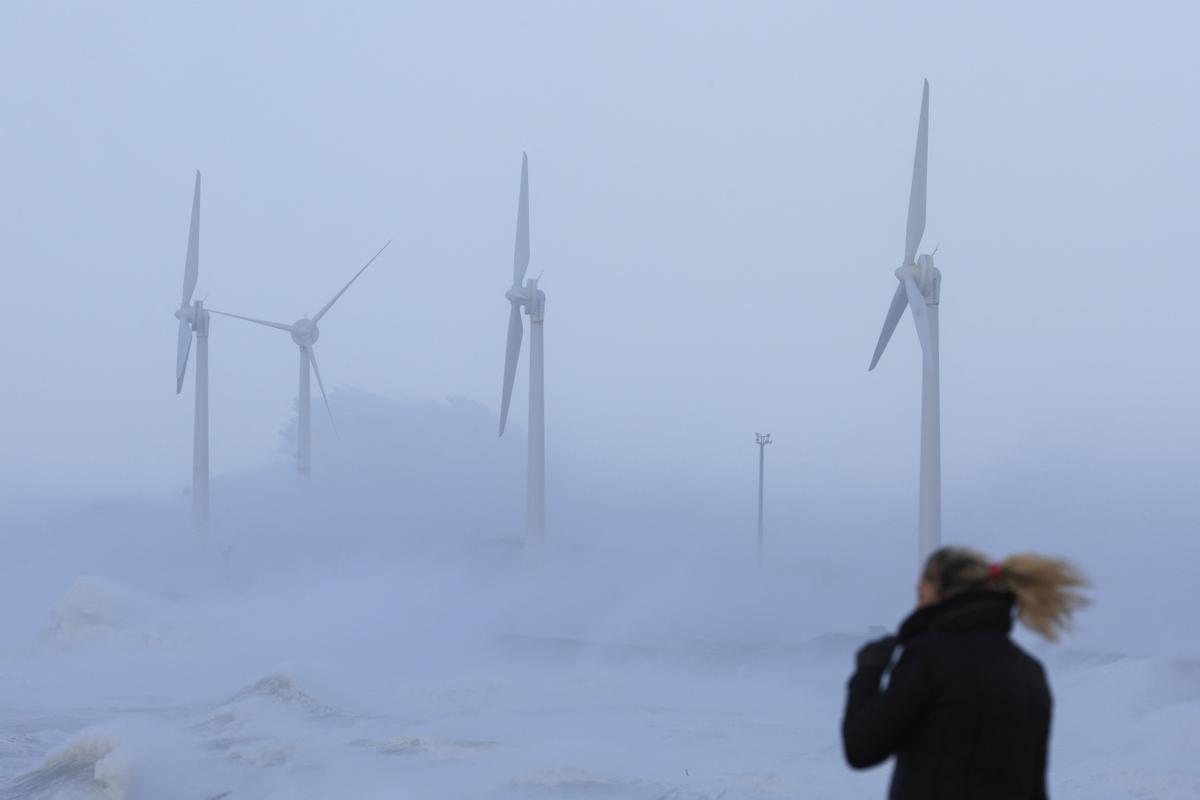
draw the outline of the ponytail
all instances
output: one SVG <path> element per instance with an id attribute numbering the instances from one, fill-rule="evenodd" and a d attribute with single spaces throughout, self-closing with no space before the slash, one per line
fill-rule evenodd
<path id="1" fill-rule="evenodd" d="M 931 584 L 942 598 L 948 598 L 974 589 L 1010 593 L 1016 597 L 1017 616 L 1024 625 L 1050 641 L 1057 641 L 1061 633 L 1070 627 L 1074 612 L 1088 604 L 1089 599 L 1080 591 L 1090 585 L 1085 576 L 1069 561 L 1028 553 L 1011 556 L 998 563 L 992 563 L 980 553 L 964 548 L 945 547 L 935 551 L 926 562 L 923 579 Z"/>
<path id="2" fill-rule="evenodd" d="M 1022 623 L 1050 641 L 1057 641 L 1061 632 L 1069 629 L 1074 612 L 1088 604 L 1089 600 L 1080 590 L 1089 586 L 1089 582 L 1076 567 L 1066 560 L 1049 558 L 1030 553 L 1011 556 L 1000 563 L 1001 579 L 1017 598 L 1018 616 Z"/>

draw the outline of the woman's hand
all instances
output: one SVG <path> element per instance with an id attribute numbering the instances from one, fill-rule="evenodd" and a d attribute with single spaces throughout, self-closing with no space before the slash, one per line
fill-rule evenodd
<path id="1" fill-rule="evenodd" d="M 882 673 L 890 663 L 897 644 L 897 638 L 893 635 L 889 635 L 868 643 L 859 650 L 856 657 L 856 664 L 859 671 L 872 671 Z"/>

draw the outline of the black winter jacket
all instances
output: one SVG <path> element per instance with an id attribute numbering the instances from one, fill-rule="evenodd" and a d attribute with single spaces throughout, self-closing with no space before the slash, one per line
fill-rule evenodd
<path id="1" fill-rule="evenodd" d="M 889 797 L 893 800 L 1046 800 L 1045 779 L 1052 699 L 1042 665 L 1010 640 L 1014 597 L 995 592 L 982 591 L 960 595 L 913 613 L 900 628 L 899 641 L 904 648 L 884 690 L 880 686 L 884 668 L 862 668 L 851 678 L 843 726 L 845 755 L 852 768 L 869 768 L 896 756 Z"/>

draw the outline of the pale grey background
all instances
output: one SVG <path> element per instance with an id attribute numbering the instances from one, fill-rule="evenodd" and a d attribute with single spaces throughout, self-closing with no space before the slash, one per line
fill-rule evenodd
<path id="1" fill-rule="evenodd" d="M 289 321 L 318 308 L 387 237 L 397 241 L 323 322 L 319 353 L 326 382 L 399 398 L 465 397 L 498 407 L 520 152 L 531 156 L 533 274 L 544 272 L 552 518 L 556 459 L 634 487 L 681 486 L 698 498 L 715 485 L 752 505 L 756 429 L 774 432 L 770 469 L 775 506 L 874 504 L 905 533 L 915 522 L 919 346 L 906 321 L 875 374 L 866 371 L 901 253 L 921 78 L 932 81 L 928 243 L 943 271 L 943 429 L 947 535 L 1029 528 L 1045 510 L 1086 542 L 1096 517 L 1158 544 L 1157 561 L 1193 540 L 1199 460 L 1195 224 L 1200 215 L 1195 3 L 1116 4 L 577 3 L 6 3 L 0 13 L 0 261 L 4 277 L 0 485 L 4 494 L 178 492 L 190 473 L 191 384 L 174 396 L 175 324 L 194 168 L 205 173 L 199 288 L 212 307 Z M 296 350 L 278 333 L 216 318 L 212 326 L 212 470 L 227 477 L 277 461 L 295 390 Z M 524 425 L 524 362 L 513 402 Z"/>

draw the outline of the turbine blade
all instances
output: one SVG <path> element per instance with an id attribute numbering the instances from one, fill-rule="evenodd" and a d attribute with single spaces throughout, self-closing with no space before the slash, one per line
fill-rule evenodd
<path id="1" fill-rule="evenodd" d="M 194 193 L 185 265 L 185 270 L 181 306 L 187 306 L 191 304 L 191 300 L 198 278 L 199 244 L 200 203 L 201 191 L 201 174 L 197 170 L 195 180 Z"/>
<path id="2" fill-rule="evenodd" d="M 261 325 L 286 331 L 290 333 L 293 329 L 292 325 L 253 318 L 212 309 L 206 309 L 212 313 L 239 319 Z"/>
<path id="3" fill-rule="evenodd" d="M 908 213 L 905 253 L 905 264 L 915 263 L 915 258 L 925 228 L 928 149 L 928 122 L 929 82 L 925 79 L 920 114 Z"/>
<path id="4" fill-rule="evenodd" d="M 518 287 L 522 284 L 530 259 L 529 212 L 528 203 L 528 155 L 523 153 L 515 245 L 514 250 L 514 271 L 513 286 Z"/>
<path id="5" fill-rule="evenodd" d="M 185 375 L 192 339 L 192 332 L 190 323 L 186 320 L 179 320 L 177 347 L 177 394 L 181 393 Z"/>
<path id="6" fill-rule="evenodd" d="M 499 436 L 504 434 L 520 351 L 523 334 L 523 326 L 520 307 L 517 303 L 512 303 L 511 308 L 507 339 L 507 345 L 504 375 Z"/>
<path id="7" fill-rule="evenodd" d="M 907 305 L 907 297 L 905 288 L 902 283 L 898 285 L 890 306 L 868 370 L 873 370 L 879 361 Z"/>
<path id="8" fill-rule="evenodd" d="M 318 383 L 330 421 L 331 425 L 336 435 L 338 433 L 336 425 L 323 383 L 315 355 L 315 348 L 309 346 L 309 360 Z"/>
<path id="9" fill-rule="evenodd" d="M 312 319 L 314 323 L 319 322 L 322 317 L 327 313 L 334 304 L 358 278 L 378 257 L 391 243 L 390 239 L 349 281 L 328 303 L 317 312 Z"/>
<path id="10" fill-rule="evenodd" d="M 927 305 L 924 296 L 912 274 L 904 276 L 903 285 L 923 352 L 927 351 L 930 344 L 931 334 Z"/>

